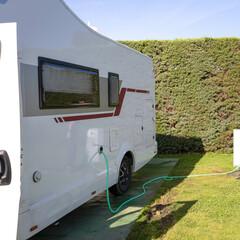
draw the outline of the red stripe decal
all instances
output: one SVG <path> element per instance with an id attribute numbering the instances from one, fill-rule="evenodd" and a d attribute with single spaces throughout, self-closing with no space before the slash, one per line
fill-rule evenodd
<path id="1" fill-rule="evenodd" d="M 136 92 L 139 93 L 149 93 L 149 91 L 143 90 L 138 90 L 137 88 Z"/>
<path id="2" fill-rule="evenodd" d="M 135 92 L 136 90 L 137 89 L 128 88 L 127 91 L 130 92 Z"/>
<path id="3" fill-rule="evenodd" d="M 112 117 L 113 115 L 113 113 L 103 113 L 105 114 L 100 114 L 88 115 L 72 116 L 67 117 L 63 117 L 63 118 L 65 122 L 74 121 L 84 120 L 93 119 L 108 117 Z"/>
<path id="4" fill-rule="evenodd" d="M 126 88 L 122 88 L 119 96 L 119 105 L 120 106 L 116 107 L 114 114 L 114 116 L 119 116 L 121 111 L 122 106 L 125 95 L 127 89 Z"/>
<path id="5" fill-rule="evenodd" d="M 63 122 L 62 118 L 58 117 L 59 122 Z"/>
<path id="6" fill-rule="evenodd" d="M 100 114 L 86 115 L 74 116 L 62 117 L 54 118 L 54 119 L 56 123 L 61 122 L 61 123 L 65 121 L 66 122 L 84 120 L 93 119 L 109 117 L 115 116 L 119 116 L 121 111 L 122 105 L 125 97 L 126 91 L 130 92 L 145 93 L 149 93 L 149 91 L 145 90 L 136 89 L 128 88 L 122 88 L 120 92 L 119 99 L 119 106 L 116 107 L 114 113 L 106 113 Z"/>

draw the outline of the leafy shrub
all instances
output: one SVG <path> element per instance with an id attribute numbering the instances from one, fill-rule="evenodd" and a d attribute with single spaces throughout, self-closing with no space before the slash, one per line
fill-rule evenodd
<path id="1" fill-rule="evenodd" d="M 182 140 L 173 146 L 172 138 L 167 138 L 162 141 L 163 137 L 157 137 L 161 145 L 160 152 L 174 153 L 181 152 L 182 146 L 190 146 L 183 151 L 198 151 L 202 150 L 216 152 L 232 152 L 233 142 L 233 129 L 240 128 L 240 38 L 203 38 L 201 39 L 173 40 L 165 41 L 157 40 L 135 41 L 120 41 L 120 42 L 149 56 L 153 59 L 155 71 L 156 107 L 156 115 L 157 119 L 156 130 L 159 136 L 174 136 Z M 195 140 L 202 139 L 203 148 L 196 147 Z"/>

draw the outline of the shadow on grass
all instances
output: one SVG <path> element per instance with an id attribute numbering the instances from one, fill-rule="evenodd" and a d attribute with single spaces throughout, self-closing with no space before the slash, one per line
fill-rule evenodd
<path id="1" fill-rule="evenodd" d="M 136 223 L 132 226 L 130 234 L 125 238 L 128 240 L 133 240 L 137 239 L 140 240 L 160 238 L 162 236 L 181 219 L 185 216 L 188 211 L 197 201 L 181 202 L 174 202 L 174 194 L 173 188 L 182 182 L 185 178 L 179 178 L 172 181 L 166 181 L 160 186 L 155 195 L 155 196 L 139 217 Z M 185 176 L 190 175 L 198 161 L 204 156 L 204 148 L 200 138 L 181 138 L 157 134 L 157 137 L 159 145 L 158 146 L 159 153 L 157 157 L 164 158 L 180 158 L 176 167 L 170 172 L 169 176 Z M 184 154 L 188 152 L 188 150 L 194 150 L 198 153 Z M 172 152 L 170 148 L 171 146 L 174 154 L 168 154 Z"/>
<path id="2" fill-rule="evenodd" d="M 127 239 L 150 240 L 162 237 L 171 228 L 182 218 L 186 215 L 188 211 L 197 201 L 183 201 L 179 202 L 174 202 L 167 204 L 158 204 L 148 210 L 147 217 L 147 219 L 143 222 L 134 224 L 134 229 L 138 229 L 138 231 L 132 231 L 126 239 Z"/>

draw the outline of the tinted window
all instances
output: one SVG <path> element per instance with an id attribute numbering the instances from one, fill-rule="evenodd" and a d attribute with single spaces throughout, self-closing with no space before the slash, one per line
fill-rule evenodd
<path id="1" fill-rule="evenodd" d="M 99 106 L 99 75 L 98 70 L 66 63 L 61 62 L 52 60 L 40 58 L 39 60 L 40 82 L 40 109 L 51 108 L 63 108 L 89 106 Z"/>
<path id="2" fill-rule="evenodd" d="M 109 72 L 108 83 L 109 100 L 109 106 L 118 106 L 119 104 L 119 76 L 118 74 L 110 73 Z"/>

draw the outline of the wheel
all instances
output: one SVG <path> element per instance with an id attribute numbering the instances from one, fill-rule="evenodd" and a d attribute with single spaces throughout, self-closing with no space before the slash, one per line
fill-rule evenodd
<path id="1" fill-rule="evenodd" d="M 126 156 L 125 155 L 121 163 L 119 171 L 118 180 L 117 184 L 116 184 L 109 188 L 109 190 L 112 194 L 117 195 L 122 195 L 126 193 L 130 186 L 131 182 L 131 173 L 132 175 L 131 168 L 131 159 L 130 159 Z"/>

